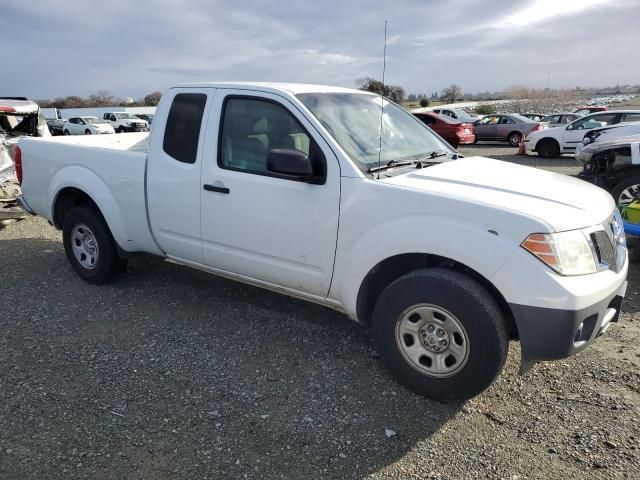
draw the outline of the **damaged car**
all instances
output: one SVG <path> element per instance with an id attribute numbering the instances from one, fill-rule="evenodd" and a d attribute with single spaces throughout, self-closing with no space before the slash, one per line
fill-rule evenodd
<path id="1" fill-rule="evenodd" d="M 17 205 L 16 198 L 21 192 L 20 186 L 17 181 L 17 177 L 14 162 L 14 150 L 20 138 L 25 136 L 38 137 L 51 136 L 45 119 L 40 113 L 39 106 L 34 102 L 30 101 L 23 97 L 0 97 L 0 228 L 6 223 L 25 217 L 25 212 Z"/>

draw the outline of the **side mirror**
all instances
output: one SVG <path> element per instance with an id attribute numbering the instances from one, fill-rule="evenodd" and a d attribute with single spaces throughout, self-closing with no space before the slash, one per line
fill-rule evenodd
<path id="1" fill-rule="evenodd" d="M 286 178 L 293 180 L 311 182 L 315 179 L 313 167 L 308 155 L 296 149 L 271 149 L 268 154 L 267 159 L 267 171 L 278 174 Z"/>

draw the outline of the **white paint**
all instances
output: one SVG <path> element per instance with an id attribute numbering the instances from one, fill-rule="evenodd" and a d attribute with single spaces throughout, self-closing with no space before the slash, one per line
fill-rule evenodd
<path id="1" fill-rule="evenodd" d="M 361 92 L 330 87 L 283 84 L 189 84 L 165 93 L 157 114 L 146 155 L 146 134 L 22 140 L 25 200 L 38 213 L 51 220 L 53 200 L 62 188 L 71 186 L 83 190 L 97 202 L 118 244 L 125 250 L 167 255 L 170 260 L 330 306 L 356 318 L 356 302 L 363 279 L 379 262 L 398 254 L 425 253 L 450 258 L 470 267 L 492 283 L 509 303 L 566 309 L 582 308 L 604 298 L 624 283 L 627 265 L 618 275 L 610 271 L 575 277 L 560 277 L 519 246 L 530 233 L 542 233 L 589 227 L 603 222 L 615 208 L 611 197 L 599 188 L 562 175 L 475 156 L 421 169 L 408 169 L 401 174 L 375 180 L 361 171 L 295 96 L 296 91 Z M 300 121 L 320 145 L 327 158 L 327 184 L 319 186 L 223 170 L 217 166 L 217 139 L 222 98 L 232 92 L 267 98 L 281 103 Z M 204 92 L 208 97 L 196 164 L 187 165 L 168 158 L 162 151 L 165 122 L 173 96 L 179 91 Z M 229 195 L 203 191 L 203 183 L 222 184 L 230 189 Z M 163 248 L 162 253 L 154 242 L 149 225 Z"/>

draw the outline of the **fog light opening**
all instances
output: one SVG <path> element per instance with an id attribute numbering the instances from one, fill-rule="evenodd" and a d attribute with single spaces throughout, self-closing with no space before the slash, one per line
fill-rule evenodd
<path id="1" fill-rule="evenodd" d="M 585 341 L 581 339 L 584 327 L 584 322 L 582 322 L 578 327 L 574 335 L 573 344 L 574 342 L 574 347 L 578 347 L 585 343 Z"/>

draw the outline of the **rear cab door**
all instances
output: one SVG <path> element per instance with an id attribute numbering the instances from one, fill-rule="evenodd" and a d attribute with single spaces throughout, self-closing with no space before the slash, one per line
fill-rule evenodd
<path id="1" fill-rule="evenodd" d="M 151 157 L 147 163 L 147 205 L 151 230 L 157 243 L 169 257 L 184 262 L 203 264 L 200 219 L 202 185 L 200 180 L 203 158 L 202 154 L 209 108 L 217 91 L 213 88 L 174 88 L 165 93 L 157 111 L 157 117 L 166 119 L 163 131 L 159 128 L 150 135 L 149 149 Z"/>
<path id="2" fill-rule="evenodd" d="M 308 296 L 327 297 L 331 281 L 338 229 L 340 190 L 340 170 L 337 158 L 313 124 L 293 101 L 282 95 L 254 90 L 219 89 L 211 111 L 204 151 L 201 184 L 202 197 L 201 216 L 203 255 L 206 265 L 215 270 L 252 280 L 265 286 L 289 289 Z M 314 183 L 284 177 L 267 170 L 267 158 L 273 149 L 294 149 L 305 153 L 312 161 L 318 180 Z"/>

